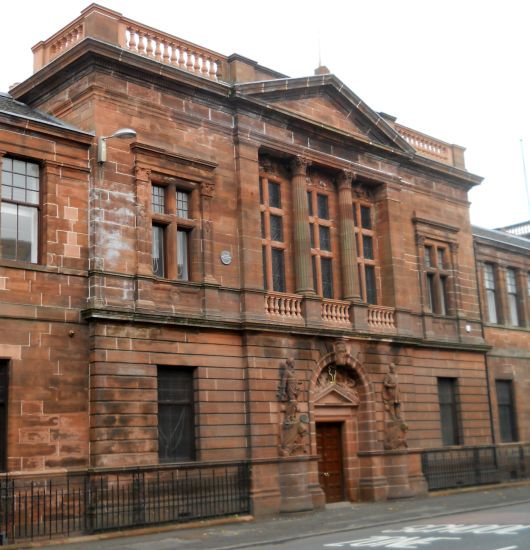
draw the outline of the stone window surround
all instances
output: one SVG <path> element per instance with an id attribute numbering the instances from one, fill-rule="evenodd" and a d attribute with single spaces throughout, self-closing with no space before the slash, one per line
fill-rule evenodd
<path id="1" fill-rule="evenodd" d="M 172 185 L 190 191 L 190 220 L 195 222 L 193 233 L 190 237 L 190 281 L 212 284 L 218 284 L 214 274 L 213 243 L 212 201 L 216 188 L 222 179 L 215 173 L 217 163 L 205 159 L 172 152 L 140 142 L 134 142 L 131 146 L 131 150 L 134 155 L 134 161 L 136 184 L 138 251 L 138 274 L 152 277 L 151 204 L 151 184 Z"/>
<path id="2" fill-rule="evenodd" d="M 456 236 L 460 229 L 447 224 L 424 218 L 414 216 L 412 220 L 414 224 L 417 248 L 418 265 L 420 277 L 420 286 L 423 312 L 430 315 L 453 316 L 458 312 L 460 300 L 457 275 L 458 271 L 458 244 Z M 445 297 L 446 297 L 445 314 L 433 312 L 429 306 L 429 300 L 427 286 L 428 271 L 439 271 L 426 268 L 425 251 L 425 246 L 432 246 L 435 250 L 444 249 L 446 266 L 442 273 L 436 274 L 446 277 Z M 437 293 L 442 291 L 440 281 L 436 280 L 438 286 Z"/>

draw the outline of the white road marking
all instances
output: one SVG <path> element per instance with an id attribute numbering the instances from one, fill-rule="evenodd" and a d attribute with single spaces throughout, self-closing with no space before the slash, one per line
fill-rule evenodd
<path id="1" fill-rule="evenodd" d="M 517 550 L 518 548 L 518 546 L 508 546 L 510 547 L 505 547 L 497 549 L 495 550 Z"/>

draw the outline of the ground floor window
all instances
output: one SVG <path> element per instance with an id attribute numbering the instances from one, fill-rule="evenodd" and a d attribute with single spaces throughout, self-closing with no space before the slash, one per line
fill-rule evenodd
<path id="1" fill-rule="evenodd" d="M 496 390 L 498 407 L 499 425 L 501 441 L 504 442 L 512 442 L 518 439 L 517 434 L 515 416 L 515 411 L 513 395 L 513 385 L 511 380 L 496 380 Z"/>
<path id="2" fill-rule="evenodd" d="M 459 431 L 459 421 L 457 395 L 457 382 L 456 378 L 438 378 L 438 388 L 442 439 L 443 445 L 459 445 L 461 442 Z"/>
<path id="3" fill-rule="evenodd" d="M 160 462 L 168 462 L 187 461 L 195 459 L 195 432 L 194 409 L 194 369 L 165 366 L 158 366 L 158 428 L 159 458 Z"/>
<path id="4" fill-rule="evenodd" d="M 0 361 L 0 471 L 6 471 L 7 451 L 7 408 L 8 372 L 8 365 L 7 361 Z"/>

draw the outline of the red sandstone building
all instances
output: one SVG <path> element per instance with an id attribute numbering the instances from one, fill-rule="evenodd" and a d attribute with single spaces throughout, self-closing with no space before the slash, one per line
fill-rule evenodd
<path id="1" fill-rule="evenodd" d="M 0 161 L 2 169 L 0 256 L 0 464 L 11 476 L 178 463 L 243 462 L 251 466 L 251 501 L 254 514 L 315 508 L 332 501 L 396 498 L 427 490 L 420 457 L 426 449 L 467 447 L 530 440 L 529 410 L 524 396 L 528 384 L 530 311 L 529 298 L 530 242 L 523 237 L 471 228 L 467 192 L 482 180 L 465 169 L 463 149 L 399 125 L 393 117 L 377 113 L 325 69 L 308 78 L 289 78 L 239 55 L 226 57 L 128 19 L 99 5 L 91 5 L 72 23 L 33 49 L 36 73 L 0 98 Z M 132 128 L 137 135 L 126 140 L 111 136 L 120 128 Z"/>

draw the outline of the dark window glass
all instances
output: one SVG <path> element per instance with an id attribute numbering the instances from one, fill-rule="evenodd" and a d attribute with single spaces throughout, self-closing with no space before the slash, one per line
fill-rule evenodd
<path id="1" fill-rule="evenodd" d="M 164 227 L 159 225 L 152 225 L 152 260 L 153 274 L 160 277 L 165 277 L 165 254 L 164 231 Z"/>
<path id="2" fill-rule="evenodd" d="M 271 240 L 278 241 L 283 241 L 283 230 L 282 217 L 271 214 L 269 219 L 270 221 L 270 236 Z"/>
<path id="3" fill-rule="evenodd" d="M 437 267 L 440 269 L 444 269 L 445 265 L 445 253 L 444 249 L 437 248 Z"/>
<path id="4" fill-rule="evenodd" d="M 313 210 L 312 197 L 312 193 L 308 191 L 307 193 L 308 209 L 309 216 L 313 216 Z"/>
<path id="5" fill-rule="evenodd" d="M 263 239 L 266 238 L 265 223 L 265 213 L 263 212 L 260 213 L 261 223 L 261 236 Z"/>
<path id="6" fill-rule="evenodd" d="M 373 244 L 373 239 L 372 237 L 367 235 L 363 235 L 363 255 L 365 259 L 374 259 Z"/>
<path id="7" fill-rule="evenodd" d="M 456 379 L 452 378 L 438 378 L 438 387 L 442 440 L 444 445 L 456 445 L 460 444 L 459 428 L 458 409 L 456 389 Z"/>
<path id="8" fill-rule="evenodd" d="M 172 367 L 158 366 L 158 425 L 159 459 L 162 462 L 193 460 L 195 455 L 194 413 L 193 406 L 194 397 L 193 386 L 193 371 L 189 369 L 181 369 Z"/>
<path id="9" fill-rule="evenodd" d="M 6 450 L 7 444 L 7 405 L 8 379 L 7 375 L 8 371 L 8 362 L 4 360 L 0 360 L 0 471 L 6 471 L 6 462 L 7 454 Z"/>
<path id="10" fill-rule="evenodd" d="M 268 182 L 269 198 L 269 207 L 281 208 L 281 188 L 280 184 L 273 182 Z"/>
<path id="11" fill-rule="evenodd" d="M 272 270 L 273 290 L 277 292 L 285 292 L 285 278 L 284 255 L 284 251 L 281 249 L 273 248 L 271 249 L 272 255 Z"/>
<path id="12" fill-rule="evenodd" d="M 259 192 L 260 204 L 264 204 L 264 196 L 263 187 L 264 183 L 263 180 L 260 179 L 259 184 Z"/>
<path id="13" fill-rule="evenodd" d="M 357 228 L 358 224 L 357 213 L 357 208 L 356 204 L 353 204 L 353 214 L 354 224 Z"/>
<path id="14" fill-rule="evenodd" d="M 445 277 L 440 277 L 440 305 L 439 312 L 442 316 L 447 314 L 447 278 Z"/>
<path id="15" fill-rule="evenodd" d="M 313 280 L 313 288 L 317 293 L 317 279 L 318 281 L 316 264 L 317 258 L 314 254 L 311 257 L 312 268 Z"/>
<path id="16" fill-rule="evenodd" d="M 376 285 L 375 270 L 374 266 L 365 265 L 366 290 L 366 301 L 370 304 L 377 304 L 377 294 Z"/>
<path id="17" fill-rule="evenodd" d="M 268 289 L 267 280 L 267 248 L 266 246 L 262 246 L 262 259 L 263 279 L 263 287 L 264 289 Z"/>
<path id="18" fill-rule="evenodd" d="M 360 209 L 361 213 L 361 222 L 362 228 L 367 229 L 371 229 L 372 227 L 371 216 L 371 212 L 369 207 L 361 205 Z"/>
<path id="19" fill-rule="evenodd" d="M 320 249 L 323 250 L 327 251 L 331 251 L 330 228 L 325 226 L 319 226 L 319 231 Z"/>
<path id="20" fill-rule="evenodd" d="M 311 248 L 315 248 L 315 241 L 314 228 L 314 224 L 310 223 L 309 225 L 310 231 L 310 244 Z"/>
<path id="21" fill-rule="evenodd" d="M 512 326 L 519 326 L 520 322 L 519 321 L 518 302 L 519 302 L 517 285 L 516 278 L 516 271 L 512 268 L 506 268 L 506 284 L 508 299 L 508 305 L 509 321 Z"/>
<path id="22" fill-rule="evenodd" d="M 518 440 L 517 434 L 515 416 L 515 410 L 513 396 L 513 386 L 511 380 L 496 380 L 496 390 L 498 406 L 499 424 L 501 439 L 502 442 L 513 442 Z"/>
<path id="23" fill-rule="evenodd" d="M 329 219 L 329 212 L 328 199 L 327 195 L 317 194 L 317 214 L 320 219 Z"/>
<path id="24" fill-rule="evenodd" d="M 165 187 L 157 185 L 152 185 L 152 208 L 153 212 L 158 213 L 165 213 Z"/>
<path id="25" fill-rule="evenodd" d="M 324 298 L 333 298 L 333 284 L 332 263 L 332 259 L 328 258 L 321 257 L 322 288 L 322 293 Z"/>

